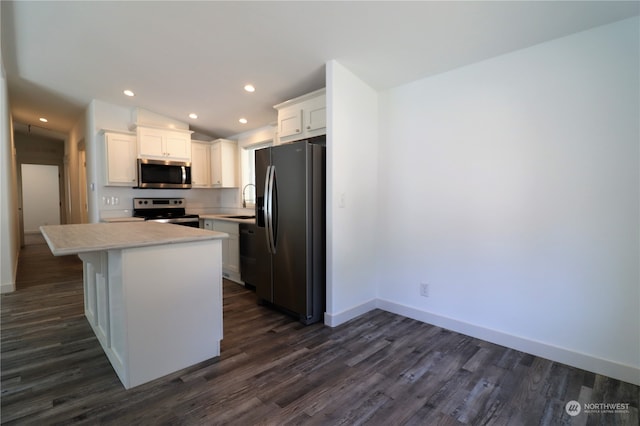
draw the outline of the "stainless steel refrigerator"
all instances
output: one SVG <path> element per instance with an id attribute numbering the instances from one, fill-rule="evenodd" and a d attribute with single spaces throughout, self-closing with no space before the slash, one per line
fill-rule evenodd
<path id="1" fill-rule="evenodd" d="M 257 150 L 255 156 L 256 186 L 256 221 L 258 233 L 264 236 L 267 253 L 255 262 L 259 274 L 254 283 L 259 302 L 265 302 L 299 318 L 302 323 L 309 324 L 322 320 L 325 308 L 325 168 L 325 155 L 324 138 L 299 141 Z"/>

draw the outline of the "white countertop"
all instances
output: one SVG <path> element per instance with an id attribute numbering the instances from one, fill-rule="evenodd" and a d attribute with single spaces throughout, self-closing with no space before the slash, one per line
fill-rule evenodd
<path id="1" fill-rule="evenodd" d="M 141 222 L 130 222 L 54 225 L 41 226 L 40 229 L 52 252 L 56 256 L 108 250 L 158 245 L 227 238 L 228 234 L 219 232 L 184 226 L 146 221 Z"/>
<path id="2" fill-rule="evenodd" d="M 228 221 L 238 223 L 242 223 L 255 224 L 256 220 L 255 218 L 247 219 L 230 218 L 231 214 L 200 214 L 199 217 L 201 219 L 208 219 Z"/>
<path id="3" fill-rule="evenodd" d="M 116 222 L 140 222 L 145 220 L 145 219 L 141 217 L 136 217 L 129 216 L 125 217 L 116 217 L 104 218 L 100 220 L 103 222 L 113 223 Z"/>

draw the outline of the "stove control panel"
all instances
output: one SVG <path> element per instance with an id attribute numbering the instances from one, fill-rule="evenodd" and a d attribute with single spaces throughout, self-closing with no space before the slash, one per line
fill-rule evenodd
<path id="1" fill-rule="evenodd" d="M 185 198 L 133 198 L 133 209 L 146 209 L 171 208 L 186 208 Z"/>

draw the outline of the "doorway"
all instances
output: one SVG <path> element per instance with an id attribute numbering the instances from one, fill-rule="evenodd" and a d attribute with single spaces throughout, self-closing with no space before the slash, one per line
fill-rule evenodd
<path id="1" fill-rule="evenodd" d="M 31 239 L 39 237 L 39 226 L 46 224 L 61 224 L 66 223 L 64 176 L 67 174 L 65 156 L 65 142 L 62 137 L 58 138 L 37 128 L 16 124 L 14 135 L 16 150 L 18 203 L 20 242 L 21 246 L 32 243 Z"/>
<path id="2" fill-rule="evenodd" d="M 21 164 L 22 213 L 23 217 L 23 229 L 26 244 L 29 236 L 40 234 L 39 227 L 43 225 L 59 225 L 61 216 L 60 211 L 61 205 L 59 187 L 60 189 L 60 171 L 58 165 L 29 164 Z"/>

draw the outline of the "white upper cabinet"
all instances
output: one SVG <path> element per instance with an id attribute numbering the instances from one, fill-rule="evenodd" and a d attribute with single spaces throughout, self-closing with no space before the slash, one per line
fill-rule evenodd
<path id="1" fill-rule="evenodd" d="M 278 134 L 281 139 L 298 135 L 303 134 L 302 111 L 298 106 L 284 109 L 278 112 Z"/>
<path id="2" fill-rule="evenodd" d="M 138 126 L 137 128 L 138 148 L 138 158 L 158 159 L 188 161 L 191 161 L 191 132 Z"/>
<path id="3" fill-rule="evenodd" d="M 236 162 L 237 144 L 233 141 L 222 139 L 213 140 L 211 147 L 211 183 L 214 188 L 234 188 L 238 186 L 236 178 Z"/>
<path id="4" fill-rule="evenodd" d="M 137 160 L 137 140 L 136 135 L 128 134 L 105 132 L 106 164 L 106 186 L 125 186 L 132 187 L 137 185 L 137 173 L 136 168 Z"/>
<path id="5" fill-rule="evenodd" d="M 302 111 L 303 112 L 305 131 L 309 133 L 319 131 L 312 136 L 316 136 L 322 134 L 326 134 L 326 98 L 323 90 L 323 94 L 313 98 L 304 103 Z"/>
<path id="6" fill-rule="evenodd" d="M 234 141 L 222 139 L 218 139 L 210 142 L 193 141 L 191 150 L 192 158 L 192 188 L 237 188 L 236 171 L 237 145 Z"/>
<path id="7" fill-rule="evenodd" d="M 211 187 L 211 162 L 210 153 L 211 143 L 207 142 L 202 142 L 192 141 L 191 147 L 192 169 L 191 168 L 192 184 L 192 188 L 204 188 Z"/>
<path id="8" fill-rule="evenodd" d="M 326 92 L 324 88 L 274 106 L 278 111 L 278 130 L 277 135 L 278 143 L 282 143 L 326 134 Z"/>

